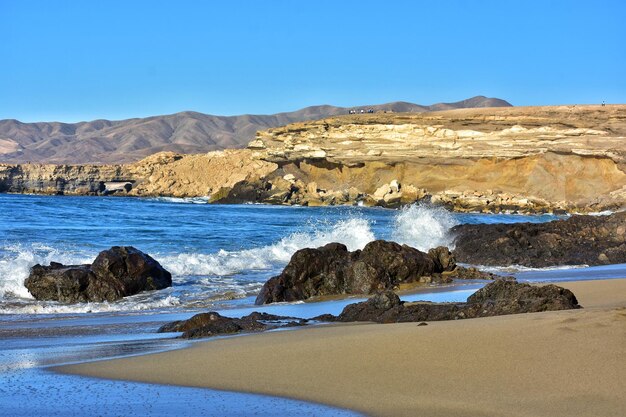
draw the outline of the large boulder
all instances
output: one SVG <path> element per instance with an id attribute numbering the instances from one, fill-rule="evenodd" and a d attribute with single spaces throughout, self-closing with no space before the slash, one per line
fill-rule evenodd
<path id="1" fill-rule="evenodd" d="M 368 294 L 382 290 L 395 288 L 404 283 L 424 282 L 425 283 L 450 282 L 451 278 L 441 274 L 455 267 L 454 261 L 447 248 L 439 248 L 430 255 L 408 246 L 381 240 L 368 243 L 363 249 L 352 252 L 348 251 L 345 245 L 338 243 L 331 243 L 316 249 L 308 248 L 297 251 L 281 274 L 272 278 L 266 282 L 256 300 L 256 304 L 264 304 L 273 302 L 302 300 L 317 296 L 349 294 Z"/>
<path id="2" fill-rule="evenodd" d="M 407 303 L 403 302 L 391 291 L 382 292 L 363 302 L 348 305 L 335 320 L 344 322 L 361 321 L 370 321 L 382 323 L 399 322 L 413 322 L 451 320 L 513 314 L 572 309 L 580 308 L 577 299 L 571 291 L 554 285 L 535 286 L 510 280 L 498 279 L 487 285 L 468 298 L 466 303 L 433 303 L 427 302 Z"/>
<path id="3" fill-rule="evenodd" d="M 122 247 L 116 246 L 99 253 L 92 265 L 64 265 L 53 262 L 48 266 L 36 265 L 31 268 L 30 274 L 24 283 L 29 292 L 38 300 L 53 300 L 67 303 L 115 301 L 123 297 L 133 295 L 143 291 L 163 289 L 172 285 L 171 274 L 167 271 L 155 260 L 148 255 L 130 246 Z"/>
<path id="4" fill-rule="evenodd" d="M 455 226 L 452 230 L 456 237 L 454 255 L 458 261 L 471 264 L 500 266 L 521 265 L 532 267 L 545 267 L 559 265 L 599 265 L 626 262 L 626 211 L 605 216 L 575 215 L 565 220 L 560 220 L 544 223 L 488 224 L 463 225 Z"/>

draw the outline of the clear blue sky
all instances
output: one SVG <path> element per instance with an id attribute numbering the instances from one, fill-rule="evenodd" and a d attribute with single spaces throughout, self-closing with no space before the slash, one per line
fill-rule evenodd
<path id="1" fill-rule="evenodd" d="M 478 95 L 503 98 L 518 106 L 575 103 L 626 103 L 626 0 L 544 1 L 326 1 L 322 0 L 282 1 L 132 1 L 60 1 L 0 0 L 0 118 L 15 118 L 25 121 L 76 121 L 100 118 L 117 119 L 172 113 L 185 110 L 224 115 L 276 113 L 318 104 L 349 106 L 402 100 L 425 104 L 459 100 Z"/>

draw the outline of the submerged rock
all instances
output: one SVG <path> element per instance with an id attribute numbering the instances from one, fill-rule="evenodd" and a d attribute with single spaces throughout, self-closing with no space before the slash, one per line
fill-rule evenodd
<path id="1" fill-rule="evenodd" d="M 626 262 L 626 211 L 605 216 L 576 215 L 564 220 L 558 220 L 546 223 L 490 224 L 460 225 L 451 229 L 456 236 L 454 254 L 459 261 L 474 264 L 503 266 L 518 265 L 533 267 L 545 267 L 557 265 L 599 265 Z"/>
<path id="2" fill-rule="evenodd" d="M 171 274 L 166 270 L 153 258 L 131 246 L 116 246 L 99 253 L 92 265 L 63 265 L 52 261 L 49 266 L 36 265 L 31 268 L 29 277 L 23 283 L 36 300 L 51 300 L 69 303 L 80 302 L 95 302 L 112 301 L 144 291 L 162 289 L 172 285 Z"/>
<path id="3" fill-rule="evenodd" d="M 403 302 L 391 291 L 385 291 L 377 294 L 367 301 L 348 305 L 334 321 L 348 322 L 357 321 L 370 321 L 382 323 L 401 322 L 421 322 L 484 317 L 502 315 L 572 309 L 580 308 L 577 299 L 571 291 L 554 285 L 535 286 L 510 280 L 498 279 L 482 288 L 468 298 L 466 303 L 433 303 L 427 302 L 407 303 Z"/>
<path id="4" fill-rule="evenodd" d="M 308 248 L 297 251 L 281 274 L 268 280 L 264 285 L 256 300 L 256 304 L 264 304 L 273 302 L 302 300 L 317 296 L 344 294 L 369 294 L 377 291 L 394 288 L 401 284 L 418 282 L 429 283 L 451 282 L 451 278 L 441 273 L 455 269 L 456 263 L 447 248 L 438 248 L 427 254 L 409 246 L 381 240 L 368 243 L 363 249 L 352 252 L 348 251 L 345 245 L 338 243 L 331 243 L 316 249 Z"/>

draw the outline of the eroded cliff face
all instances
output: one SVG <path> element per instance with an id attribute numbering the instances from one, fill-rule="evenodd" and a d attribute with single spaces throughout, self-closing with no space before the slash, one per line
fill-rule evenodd
<path id="1" fill-rule="evenodd" d="M 254 158 L 250 150 L 227 150 L 194 155 L 182 155 L 169 152 L 158 153 L 133 164 L 121 165 L 49 165 L 35 164 L 13 165 L 0 165 L 0 192 L 76 195 L 105 195 L 110 194 L 136 196 L 206 197 L 218 200 L 226 195 L 239 183 L 256 183 L 277 169 L 277 164 Z"/>
<path id="2" fill-rule="evenodd" d="M 626 106 L 561 106 L 557 107 L 538 107 L 475 109 L 417 114 L 371 114 L 346 116 L 305 123 L 298 123 L 257 133 L 257 137 L 248 147 L 256 151 L 259 158 L 279 164 L 284 172 L 307 184 L 301 199 L 324 203 L 324 196 L 352 189 L 368 194 L 361 198 L 368 204 L 392 205 L 425 198 L 448 205 L 457 210 L 487 210 L 549 211 L 558 210 L 593 211 L 622 207 L 626 200 L 626 175 L 624 171 L 626 150 Z M 325 191 L 315 193 L 314 188 Z"/>
<path id="3" fill-rule="evenodd" d="M 396 206 L 422 200 L 444 204 L 458 211 L 493 211 L 547 212 L 560 210 L 584 212 L 623 208 L 626 204 L 626 105 L 466 109 L 422 114 L 392 113 L 345 115 L 312 122 L 296 123 L 259 132 L 246 150 L 231 150 L 194 155 L 159 153 L 131 165 L 0 165 L 0 191 L 57 194 L 115 194 L 141 196 L 207 197 L 212 202 L 257 202 L 312 205 L 353 204 Z"/>

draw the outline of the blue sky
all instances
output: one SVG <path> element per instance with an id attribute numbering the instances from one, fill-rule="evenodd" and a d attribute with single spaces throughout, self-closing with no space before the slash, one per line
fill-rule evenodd
<path id="1" fill-rule="evenodd" d="M 293 110 L 315 104 L 358 105 L 404 100 L 423 104 L 460 100 L 477 95 L 505 98 L 515 105 L 538 105 L 580 103 L 626 103 L 626 1 L 387 1 L 173 1 L 54 1 L 0 0 L 0 119 L 15 118 L 24 121 L 76 121 L 100 118 L 119 119 L 192 110 L 219 115 L 264 114 Z"/>

